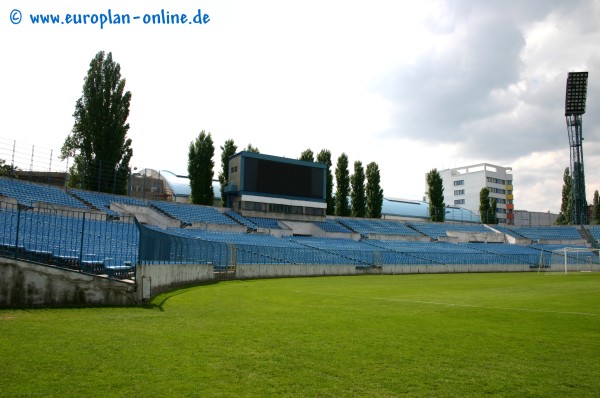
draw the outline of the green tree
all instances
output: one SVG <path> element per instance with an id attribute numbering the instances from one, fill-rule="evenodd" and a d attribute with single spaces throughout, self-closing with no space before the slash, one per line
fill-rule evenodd
<path id="1" fill-rule="evenodd" d="M 571 212 L 572 194 L 572 180 L 570 176 L 570 172 L 568 166 L 564 171 L 563 178 L 563 182 L 561 207 L 560 212 L 554 224 L 562 225 L 566 225 L 570 223 Z"/>
<path id="2" fill-rule="evenodd" d="M 367 165 L 366 172 L 367 183 L 366 186 L 366 216 L 370 218 L 381 218 L 382 207 L 383 203 L 383 190 L 380 185 L 380 172 L 377 163 L 372 162 Z"/>
<path id="3" fill-rule="evenodd" d="M 442 178 L 438 171 L 435 168 L 426 174 L 427 191 L 427 195 L 429 199 L 429 213 L 431 221 L 436 222 L 445 222 L 445 207 L 443 191 L 444 191 Z"/>
<path id="4" fill-rule="evenodd" d="M 596 224 L 600 224 L 600 199 L 599 192 L 597 189 L 594 193 L 593 200 L 593 223 Z"/>
<path id="5" fill-rule="evenodd" d="M 125 90 L 125 79 L 121 78 L 120 65 L 114 61 L 110 52 L 106 55 L 102 50 L 92 60 L 84 82 L 82 96 L 77 100 L 73 116 L 75 120 L 71 133 L 67 137 L 61 149 L 61 158 L 73 157 L 73 164 L 70 170 L 72 177 L 69 182 L 70 185 L 76 184 L 84 189 L 125 194 L 130 171 L 129 164 L 132 156 L 131 139 L 127 138 L 127 133 L 130 127 L 128 121 L 131 93 Z"/>
<path id="6" fill-rule="evenodd" d="M 313 151 L 309 148 L 307 149 L 301 153 L 299 160 L 314 162 L 314 155 Z"/>
<path id="7" fill-rule="evenodd" d="M 490 222 L 489 217 L 490 219 L 490 200 L 489 195 L 490 191 L 487 187 L 483 187 L 480 192 L 480 204 L 479 209 L 481 221 L 484 224 L 489 224 Z"/>
<path id="8" fill-rule="evenodd" d="M 198 137 L 190 143 L 188 159 L 188 171 L 191 189 L 191 199 L 193 204 L 208 205 L 213 205 L 214 198 L 214 194 L 212 186 L 214 162 L 213 160 L 214 152 L 214 144 L 210 133 L 206 134 L 203 129 Z"/>
<path id="9" fill-rule="evenodd" d="M 7 165 L 4 159 L 0 159 L 0 176 L 14 176 L 14 172 L 19 170 L 18 167 L 14 167 L 10 165 Z"/>
<path id="10" fill-rule="evenodd" d="M 350 180 L 348 166 L 348 156 L 343 152 L 338 158 L 335 172 L 336 180 L 335 209 L 335 215 L 340 216 L 350 216 L 351 212 L 348 201 L 348 197 L 350 193 Z"/>
<path id="11" fill-rule="evenodd" d="M 497 202 L 496 198 L 490 198 L 490 212 L 488 218 L 488 224 L 498 224 L 497 209 Z"/>
<path id="12" fill-rule="evenodd" d="M 333 195 L 333 176 L 331 170 L 332 165 L 331 156 L 331 151 L 324 149 L 318 153 L 317 158 L 317 162 L 325 164 L 327 166 L 326 171 L 326 200 L 327 204 L 326 215 L 333 215 L 335 211 L 335 201 Z"/>
<path id="13" fill-rule="evenodd" d="M 259 154 L 260 152 L 258 148 L 253 146 L 249 143 L 248 145 L 243 151 L 254 153 L 255 153 Z"/>
<path id="14" fill-rule="evenodd" d="M 361 161 L 354 161 L 354 172 L 350 178 L 351 184 L 351 216 L 356 217 L 364 218 L 366 214 L 365 180 L 365 174 L 363 166 Z"/>
<path id="15" fill-rule="evenodd" d="M 224 145 L 220 147 L 221 151 L 221 161 L 222 167 L 218 177 L 220 185 L 221 199 L 221 207 L 227 207 L 227 201 L 225 197 L 224 190 L 225 186 L 227 186 L 229 181 L 229 158 L 236 153 L 237 149 L 233 139 L 230 139 L 225 141 Z"/>

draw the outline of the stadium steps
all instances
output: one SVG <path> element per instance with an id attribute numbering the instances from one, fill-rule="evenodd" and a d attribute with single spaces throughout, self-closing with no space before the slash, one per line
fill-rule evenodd
<path id="1" fill-rule="evenodd" d="M 362 234 L 351 226 L 350 223 L 347 222 L 346 223 L 344 219 L 336 218 L 334 221 L 351 231 L 351 232 L 356 233 L 362 236 Z"/>
<path id="2" fill-rule="evenodd" d="M 155 207 L 152 203 L 148 203 L 149 207 L 155 211 L 169 218 L 170 219 L 180 222 L 180 228 L 183 228 L 191 226 L 191 224 L 186 223 L 176 218 L 170 214 L 156 206 Z"/>
<path id="3" fill-rule="evenodd" d="M 581 225 L 578 229 L 584 240 L 588 242 L 591 246 L 591 247 L 596 249 L 600 249 L 600 246 L 594 237 L 591 231 L 590 231 L 583 225 Z"/>
<path id="4" fill-rule="evenodd" d="M 408 223 L 404 224 L 409 228 L 416 232 L 417 233 L 421 236 L 426 237 L 432 240 L 433 241 L 437 241 L 437 239 L 435 239 L 427 235 L 415 228 L 412 224 Z"/>
<path id="5" fill-rule="evenodd" d="M 81 202 L 91 209 L 96 211 L 103 212 L 105 211 L 95 206 L 90 202 L 85 199 L 74 194 L 70 192 L 68 192 L 69 195 L 75 199 Z"/>
<path id="6" fill-rule="evenodd" d="M 249 230 L 254 231 L 258 230 L 258 226 L 257 225 L 241 215 L 231 210 L 228 210 L 223 213 L 226 216 L 230 219 L 243 226 L 246 226 Z"/>

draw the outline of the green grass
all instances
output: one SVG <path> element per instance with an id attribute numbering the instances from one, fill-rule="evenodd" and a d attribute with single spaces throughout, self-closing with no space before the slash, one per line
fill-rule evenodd
<path id="1" fill-rule="evenodd" d="M 520 273 L 516 274 L 464 274 L 304 278 L 225 282 L 178 290 L 157 297 L 147 308 L 108 308 L 13 310 L 0 310 L 0 397 L 36 396 L 142 396 L 146 397 L 187 396 L 311 396 L 326 397 L 419 396 L 458 397 L 502 396 L 525 397 L 592 397 L 600 394 L 600 274 L 541 275 Z"/>

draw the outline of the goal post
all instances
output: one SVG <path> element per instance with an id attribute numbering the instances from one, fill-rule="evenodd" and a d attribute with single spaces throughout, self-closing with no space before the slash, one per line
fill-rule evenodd
<path id="1" fill-rule="evenodd" d="M 558 272 L 566 274 L 570 272 L 585 272 L 600 271 L 600 249 L 590 248 L 584 248 L 564 247 L 564 248 L 553 250 L 551 254 L 549 265 L 544 271 L 553 272 Z"/>

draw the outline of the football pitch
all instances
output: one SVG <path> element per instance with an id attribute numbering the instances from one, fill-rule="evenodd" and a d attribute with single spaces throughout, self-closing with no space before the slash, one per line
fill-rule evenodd
<path id="1" fill-rule="evenodd" d="M 128 396 L 161 397 L 235 397 L 239 396 L 356 397 L 430 396 L 440 397 L 491 396 L 534 397 L 598 397 L 600 393 L 600 274 L 596 273 L 510 273 L 502 274 L 466 274 L 329 277 L 229 281 L 186 288 L 162 294 L 145 307 L 0 310 L 0 369 L 2 376 L 1 397 Z"/>

